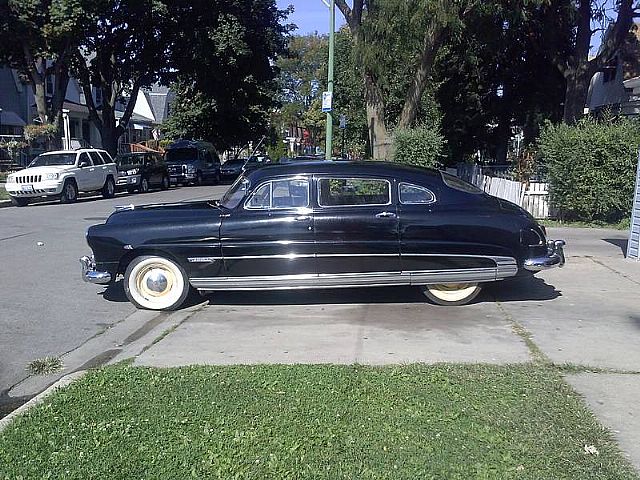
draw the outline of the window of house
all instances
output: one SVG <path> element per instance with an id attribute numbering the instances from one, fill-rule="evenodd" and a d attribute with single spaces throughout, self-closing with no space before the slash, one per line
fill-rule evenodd
<path id="1" fill-rule="evenodd" d="M 355 178 L 322 178 L 318 180 L 319 198 L 319 204 L 322 206 L 351 206 L 374 205 L 386 205 L 391 203 L 391 194 L 390 181 L 383 179 Z"/>
<path id="2" fill-rule="evenodd" d="M 430 204 L 436 201 L 435 194 L 426 188 L 406 183 L 399 183 L 399 195 L 400 203 L 405 204 Z"/>

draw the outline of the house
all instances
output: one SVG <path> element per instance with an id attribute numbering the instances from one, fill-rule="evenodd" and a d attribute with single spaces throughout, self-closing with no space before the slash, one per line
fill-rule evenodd
<path id="1" fill-rule="evenodd" d="M 598 115 L 608 111 L 615 114 L 621 114 L 627 116 L 640 116 L 640 24 L 636 23 L 632 28 L 627 42 L 623 46 L 613 60 L 601 72 L 597 72 L 591 79 L 587 99 L 587 107 L 589 112 Z"/>
<path id="2" fill-rule="evenodd" d="M 0 135 L 22 136 L 24 127 L 37 119 L 34 95 L 30 85 L 16 70 L 5 66 L 0 66 Z M 158 136 L 158 127 L 169 115 L 170 104 L 175 97 L 168 87 L 154 85 L 150 88 L 140 90 L 133 113 L 124 135 L 120 139 L 120 144 L 138 143 Z M 102 146 L 100 133 L 89 117 L 89 112 L 83 90 L 75 78 L 70 78 L 63 106 L 63 144 L 73 147 L 90 146 L 98 148 Z M 93 93 L 95 105 L 100 106 L 102 102 L 100 90 L 94 89 Z M 53 78 L 48 78 L 45 88 L 49 96 L 53 91 Z M 116 120 L 122 119 L 125 105 L 118 105 L 116 112 Z"/>

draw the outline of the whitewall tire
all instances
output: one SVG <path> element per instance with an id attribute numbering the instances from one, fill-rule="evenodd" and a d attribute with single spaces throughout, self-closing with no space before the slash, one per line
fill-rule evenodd
<path id="1" fill-rule="evenodd" d="M 424 295 L 432 302 L 438 305 L 449 306 L 455 306 L 464 305 L 475 299 L 482 289 L 481 285 L 474 283 L 460 283 L 456 284 L 436 284 L 426 285 L 422 287 Z"/>
<path id="2" fill-rule="evenodd" d="M 190 290 L 190 285 L 185 272 L 177 263 L 164 257 L 156 256 L 142 256 L 134 259 L 126 269 L 124 277 L 124 290 L 129 300 L 139 308 L 153 310 L 172 310 L 179 307 L 185 300 Z"/>

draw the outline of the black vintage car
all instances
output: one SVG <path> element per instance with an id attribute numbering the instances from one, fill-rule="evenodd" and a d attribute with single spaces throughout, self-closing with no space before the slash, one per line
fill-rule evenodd
<path id="1" fill-rule="evenodd" d="M 137 307 L 158 310 L 180 307 L 192 287 L 200 291 L 319 288 L 405 285 L 418 285 L 432 302 L 444 305 L 462 305 L 476 297 L 483 284 L 519 275 L 531 275 L 543 269 L 564 265 L 563 241 L 546 241 L 545 230 L 525 211 L 512 203 L 486 195 L 474 186 L 442 172 L 383 163 L 321 162 L 263 167 L 237 179 L 219 202 L 210 201 L 129 207 L 113 213 L 105 223 L 88 228 L 87 239 L 95 257 L 82 257 L 83 279 L 95 283 L 109 283 L 123 273 L 125 293 Z"/>
<path id="2" fill-rule="evenodd" d="M 170 184 L 170 179 L 167 167 L 162 155 L 152 152 L 133 152 L 118 155 L 115 161 L 117 165 L 118 173 L 118 178 L 115 186 L 119 189 L 125 189 L 130 193 L 137 191 L 141 193 L 146 193 L 153 187 L 158 187 L 164 190 L 168 189 Z"/>

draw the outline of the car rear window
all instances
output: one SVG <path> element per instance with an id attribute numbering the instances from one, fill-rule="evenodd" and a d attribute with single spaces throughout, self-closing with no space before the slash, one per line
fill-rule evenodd
<path id="1" fill-rule="evenodd" d="M 322 178 L 318 180 L 319 198 L 319 206 L 352 206 L 375 205 L 386 205 L 391 203 L 390 188 L 390 182 L 384 179 L 366 178 Z"/>
<path id="2" fill-rule="evenodd" d="M 474 185 L 467 182 L 455 176 L 442 172 L 441 171 L 442 178 L 444 182 L 447 186 L 456 190 L 462 191 L 466 193 L 477 194 L 481 194 L 485 192 Z"/>

